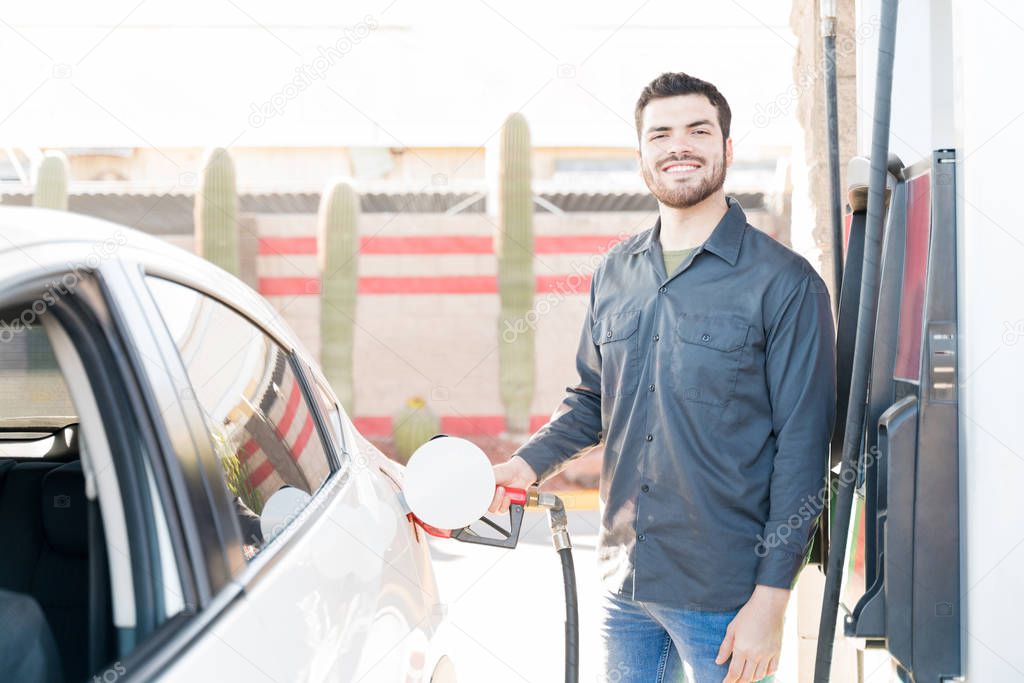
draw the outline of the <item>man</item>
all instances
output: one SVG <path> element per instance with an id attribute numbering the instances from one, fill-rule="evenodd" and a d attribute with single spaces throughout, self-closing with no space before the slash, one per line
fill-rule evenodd
<path id="1" fill-rule="evenodd" d="M 660 216 L 652 227 L 615 245 L 595 271 L 576 361 L 579 377 L 549 421 L 506 462 L 494 467 L 499 486 L 490 510 L 505 513 L 510 503 L 503 487 L 525 487 L 552 476 L 572 460 L 603 440 L 604 456 L 600 488 L 602 521 L 597 552 L 606 590 L 602 627 L 606 680 L 646 682 L 678 679 L 684 671 L 695 683 L 757 681 L 775 672 L 779 657 L 785 609 L 799 570 L 803 566 L 823 497 L 835 403 L 834 330 L 826 285 L 806 260 L 748 224 L 743 210 L 722 188 L 733 154 L 730 105 L 713 85 L 683 73 L 665 73 L 646 86 L 636 106 L 640 167 L 648 188 L 658 200 Z"/>

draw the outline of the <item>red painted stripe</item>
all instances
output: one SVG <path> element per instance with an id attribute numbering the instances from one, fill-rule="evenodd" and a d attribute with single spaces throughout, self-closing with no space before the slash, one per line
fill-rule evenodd
<path id="1" fill-rule="evenodd" d="M 444 433 L 455 436 L 472 436 L 497 435 L 505 431 L 505 420 L 503 415 L 482 415 L 470 416 L 460 415 L 452 416 L 441 416 L 440 431 Z M 353 419 L 354 426 L 364 437 L 386 437 L 392 434 L 392 418 L 387 416 L 363 416 Z M 548 422 L 550 415 L 531 415 L 529 430 L 533 433 Z"/>
<path id="2" fill-rule="evenodd" d="M 360 238 L 360 253 L 365 254 L 379 255 L 418 254 L 424 255 L 441 254 L 492 254 L 494 248 L 492 235 L 415 235 L 411 236 L 365 236 Z M 618 235 L 545 235 L 534 237 L 534 252 L 538 254 L 589 253 L 603 253 L 623 238 Z M 259 255 L 315 255 L 317 251 L 317 240 L 315 236 L 299 236 L 295 237 L 261 237 L 258 243 Z"/>
<path id="3" fill-rule="evenodd" d="M 441 416 L 440 424 L 441 432 L 452 435 L 481 434 L 498 434 L 505 430 L 505 416 L 497 415 L 469 416 L 457 415 L 453 416 Z"/>
<path id="4" fill-rule="evenodd" d="M 362 417 L 357 417 L 352 420 L 357 431 L 364 436 L 381 436 L 390 434 L 392 418 L 388 416 L 364 416 Z"/>
<path id="5" fill-rule="evenodd" d="M 585 253 L 587 254 L 604 253 L 625 237 L 618 235 L 551 235 L 553 236 L 535 236 L 534 253 L 541 254 Z"/>
<path id="6" fill-rule="evenodd" d="M 307 414 L 306 420 L 292 447 L 292 458 L 296 461 L 298 461 L 307 444 L 312 433 L 314 424 L 311 414 Z"/>
<path id="7" fill-rule="evenodd" d="M 288 432 L 294 419 L 300 403 L 301 396 L 301 392 L 298 387 L 297 383 L 293 383 L 291 392 L 289 393 L 287 402 L 284 413 L 275 428 L 280 439 L 286 442 Z"/>
<path id="8" fill-rule="evenodd" d="M 432 277 L 364 277 L 359 280 L 358 293 L 363 294 L 494 294 L 497 290 L 497 281 L 495 276 L 434 276 Z"/>
<path id="9" fill-rule="evenodd" d="M 535 415 L 530 417 L 530 423 L 529 430 L 531 433 L 535 432 L 548 423 L 551 415 Z"/>
<path id="10" fill-rule="evenodd" d="M 361 238 L 360 253 L 377 255 L 420 254 L 424 255 L 445 254 L 486 254 L 493 253 L 493 239 L 489 236 L 465 235 L 444 235 L 440 236 L 373 236 Z"/>
<path id="11" fill-rule="evenodd" d="M 273 466 L 269 460 L 265 460 L 256 470 L 251 473 L 247 480 L 250 486 L 255 489 L 259 487 L 269 476 L 275 472 Z"/>
<path id="12" fill-rule="evenodd" d="M 243 462 L 247 461 L 251 456 L 259 450 L 259 444 L 254 437 L 248 440 L 239 450 L 238 456 L 240 461 Z"/>
<path id="13" fill-rule="evenodd" d="M 317 251 L 317 238 L 313 236 L 305 236 L 303 237 L 261 237 L 258 241 L 258 254 L 263 255 L 315 255 Z"/>
<path id="14" fill-rule="evenodd" d="M 369 295 L 408 294 L 444 294 L 457 295 L 497 293 L 497 278 L 493 276 L 432 276 L 428 277 L 364 277 L 359 280 L 358 293 Z M 320 279 L 311 277 L 267 277 L 259 279 L 259 292 L 264 296 L 292 296 L 317 295 L 320 291 Z M 540 293 L 558 292 L 563 294 L 588 293 L 590 284 L 590 275 L 567 274 L 551 276 L 538 276 L 536 291 Z"/>
<path id="15" fill-rule="evenodd" d="M 320 294 L 320 282 L 318 277 L 261 277 L 258 281 L 258 292 L 264 296 L 283 296 L 316 295 Z"/>

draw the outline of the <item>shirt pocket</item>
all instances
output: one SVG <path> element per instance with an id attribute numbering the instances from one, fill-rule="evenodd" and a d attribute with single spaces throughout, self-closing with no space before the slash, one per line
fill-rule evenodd
<path id="1" fill-rule="evenodd" d="M 640 319 L 640 310 L 633 310 L 605 316 L 596 321 L 593 330 L 593 341 L 599 347 L 601 358 L 601 392 L 603 398 L 629 395 L 636 392 L 639 380 L 638 372 L 639 364 L 638 330 Z"/>
<path id="2" fill-rule="evenodd" d="M 722 407 L 732 399 L 739 369 L 742 362 L 750 326 L 739 317 L 728 314 L 692 312 L 681 312 L 675 329 L 679 347 L 673 355 L 672 365 L 677 394 L 682 400 Z"/>

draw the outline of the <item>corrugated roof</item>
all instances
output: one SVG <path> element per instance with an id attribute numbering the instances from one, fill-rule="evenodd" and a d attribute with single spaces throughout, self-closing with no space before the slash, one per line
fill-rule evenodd
<path id="1" fill-rule="evenodd" d="M 566 212 L 600 212 L 651 211 L 657 209 L 657 203 L 653 195 L 646 193 L 547 193 L 540 195 L 553 205 Z M 763 193 L 731 193 L 745 210 L 761 209 L 764 205 Z M 538 206 L 539 211 L 545 210 Z"/>
<path id="2" fill-rule="evenodd" d="M 152 234 L 191 234 L 193 230 L 193 195 L 180 193 L 83 193 L 69 195 L 69 210 L 133 227 Z M 467 192 L 423 192 L 419 193 L 369 193 L 361 195 L 361 210 L 367 213 L 443 213 L 468 202 L 460 213 L 482 213 L 485 208 L 484 196 Z M 546 202 L 564 212 L 619 212 L 656 210 L 657 202 L 647 193 L 582 193 L 545 193 L 540 195 Z M 317 213 L 320 195 L 315 192 L 243 194 L 239 195 L 239 211 L 248 214 Z M 763 195 L 759 193 L 733 194 L 745 210 L 756 210 L 764 207 Z M 31 205 L 32 193 L 8 193 L 0 196 L 0 203 L 8 205 Z M 541 214 L 549 210 L 538 204 L 534 209 Z"/>
<path id="3" fill-rule="evenodd" d="M 71 194 L 68 199 L 68 208 L 70 212 L 96 217 L 138 229 L 151 234 L 189 234 L 193 232 L 193 199 L 191 195 L 179 194 Z M 32 193 L 18 194 L 5 194 L 0 201 L 3 205 L 31 206 Z"/>

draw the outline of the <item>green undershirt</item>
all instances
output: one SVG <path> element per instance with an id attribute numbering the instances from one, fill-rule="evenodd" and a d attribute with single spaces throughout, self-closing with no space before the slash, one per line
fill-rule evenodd
<path id="1" fill-rule="evenodd" d="M 678 250 L 663 250 L 663 254 L 665 265 L 666 274 L 671 276 L 676 269 L 689 255 L 693 250 L 693 248 Z"/>

